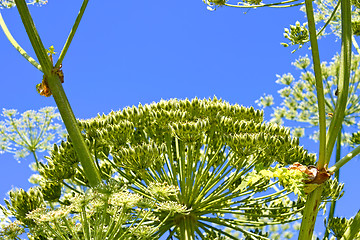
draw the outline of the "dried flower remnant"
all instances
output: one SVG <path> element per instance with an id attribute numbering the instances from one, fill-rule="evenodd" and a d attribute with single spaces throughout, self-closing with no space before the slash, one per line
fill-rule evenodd
<path id="1" fill-rule="evenodd" d="M 296 162 L 289 167 L 288 168 L 289 170 L 294 169 L 304 173 L 307 174 L 308 178 L 307 182 L 310 182 L 314 180 L 317 174 L 317 170 L 315 166 L 311 165 L 309 166 L 305 166 L 297 162 Z"/>
<path id="2" fill-rule="evenodd" d="M 47 81 L 46 77 L 44 75 L 42 82 L 36 85 L 36 88 L 39 94 L 46 97 L 50 97 L 52 94 Z M 62 65 L 61 65 L 57 68 L 54 67 L 52 71 L 54 74 L 58 76 L 62 84 L 63 82 L 64 84 L 64 75 L 62 69 L 61 71 Z"/>
<path id="3" fill-rule="evenodd" d="M 287 169 L 291 170 L 291 169 L 299 171 L 304 173 L 308 176 L 308 180 L 305 181 L 305 189 L 304 189 L 307 194 L 311 192 L 316 188 L 325 182 L 330 178 L 331 174 L 329 174 L 325 168 L 318 170 L 315 166 L 311 165 L 309 166 L 305 166 L 297 162 L 294 163 Z"/>
<path id="4" fill-rule="evenodd" d="M 39 94 L 46 97 L 50 97 L 52 94 L 50 89 L 45 75 L 44 75 L 41 83 L 37 84 L 36 87 L 37 90 Z M 61 63 L 59 67 L 53 67 L 52 72 L 53 74 L 58 76 L 60 80 L 61 83 L 64 83 L 64 74 L 62 70 L 61 71 L 62 65 Z M 51 61 L 51 63 L 53 63 L 53 59 L 52 55 L 55 55 L 56 53 L 53 46 L 51 46 L 47 52 Z"/>
<path id="5" fill-rule="evenodd" d="M 52 95 L 51 91 L 49 87 L 46 79 L 44 75 L 42 82 L 36 85 L 37 92 L 42 96 L 49 97 Z"/>

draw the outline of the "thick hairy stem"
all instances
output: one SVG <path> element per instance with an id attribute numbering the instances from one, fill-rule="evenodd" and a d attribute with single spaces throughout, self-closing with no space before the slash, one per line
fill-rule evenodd
<path id="1" fill-rule="evenodd" d="M 78 127 L 77 121 L 74 115 L 65 93 L 58 75 L 53 70 L 53 66 L 42 43 L 39 35 L 36 29 L 27 6 L 25 0 L 15 0 L 18 10 L 25 28 L 34 50 L 41 65 L 43 72 L 60 113 L 79 159 L 84 170 L 84 172 L 91 186 L 98 186 L 101 182 L 100 174 L 97 169 L 80 131 Z"/>

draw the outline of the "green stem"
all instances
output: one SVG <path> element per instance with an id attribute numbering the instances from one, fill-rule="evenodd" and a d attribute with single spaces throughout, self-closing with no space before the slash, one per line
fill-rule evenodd
<path id="1" fill-rule="evenodd" d="M 17 132 L 18 136 L 23 140 L 23 143 L 20 142 L 22 141 L 16 141 L 6 134 L 6 136 L 10 139 L 15 143 L 21 146 L 26 146 L 27 150 L 28 149 L 32 146 L 31 145 L 28 138 L 27 139 L 26 135 L 22 134 L 22 133 L 18 128 L 18 127 L 15 123 L 13 116 L 10 116 L 10 120 L 11 124 L 16 132 Z"/>
<path id="2" fill-rule="evenodd" d="M 331 204 L 329 213 L 327 221 L 327 226 L 325 231 L 324 238 L 329 237 L 330 230 L 329 227 L 329 222 L 334 216 L 336 204 L 336 201 L 332 201 Z M 340 161 L 341 153 L 341 131 L 339 131 L 337 139 L 335 162 L 336 163 Z M 338 181 L 339 183 L 340 171 L 336 171 L 338 172 L 335 172 L 335 177 Z"/>
<path id="3" fill-rule="evenodd" d="M 338 2 L 333 11 L 331 15 L 324 25 L 319 31 L 317 34 L 317 36 L 320 36 L 321 34 L 330 23 L 333 19 L 340 5 L 341 1 L 338 1 Z"/>
<path id="4" fill-rule="evenodd" d="M 25 0 L 15 0 L 15 2 L 27 34 L 39 61 L 43 71 L 46 76 L 51 74 L 52 69 L 53 67 L 51 62 L 43 45 L 32 18 L 28 8 L 26 4 Z"/>
<path id="5" fill-rule="evenodd" d="M 307 198 L 305 207 L 303 212 L 303 216 L 299 235 L 298 240 L 307 240 L 312 239 L 313 234 L 313 230 L 315 225 L 316 218 L 318 210 L 321 200 L 321 196 L 323 189 L 323 185 L 321 185 L 312 192 L 311 192 Z"/>
<path id="6" fill-rule="evenodd" d="M 0 11 L 0 25 L 4 33 L 10 42 L 19 53 L 29 62 L 35 67 L 41 71 L 42 71 L 41 65 L 37 63 L 37 61 L 27 54 L 27 53 L 17 42 L 13 37 L 6 25 Z"/>
<path id="7" fill-rule="evenodd" d="M 341 240 L 348 240 L 359 239 L 357 238 L 356 238 L 360 231 L 360 212 L 359 210 L 352 222 L 350 226 L 345 232 Z"/>
<path id="8" fill-rule="evenodd" d="M 345 164 L 353 158 L 360 153 L 360 146 L 359 146 L 353 150 L 340 160 L 334 165 L 330 168 L 328 170 L 329 173 L 331 174 L 337 171 Z"/>
<path id="9" fill-rule="evenodd" d="M 317 167 L 318 169 L 322 169 L 325 165 L 326 135 L 325 103 L 322 80 L 321 66 L 317 41 L 317 36 L 313 11 L 312 0 L 305 0 L 306 9 L 306 13 L 308 21 L 308 26 L 310 34 L 310 39 L 312 51 L 313 62 L 315 75 L 317 96 L 318 101 L 319 117 L 320 142 L 319 151 L 319 157 Z M 315 224 L 319 206 L 321 201 L 321 196 L 323 189 L 322 185 L 312 192 L 311 192 L 307 198 L 306 204 L 303 213 L 303 217 L 301 225 L 300 232 L 298 239 L 301 240 L 307 240 L 312 239 L 313 232 Z"/>
<path id="10" fill-rule="evenodd" d="M 38 172 L 40 168 L 40 167 L 38 159 L 35 151 L 31 151 L 31 152 L 33 155 L 35 159 L 37 170 Z"/>
<path id="11" fill-rule="evenodd" d="M 358 45 L 356 40 L 354 36 L 352 36 L 352 42 L 359 56 L 360 54 L 360 50 L 359 45 Z"/>
<path id="12" fill-rule="evenodd" d="M 324 168 L 325 162 L 326 138 L 326 123 L 325 106 L 325 102 L 323 86 L 322 77 L 321 65 L 318 46 L 316 29 L 313 11 L 312 0 L 305 0 L 306 8 L 306 13 L 308 22 L 308 26 L 310 34 L 310 38 L 312 53 L 313 63 L 315 75 L 315 81 L 317 97 L 318 101 L 319 127 L 320 134 L 319 139 L 320 143 L 319 150 L 318 169 Z"/>
<path id="13" fill-rule="evenodd" d="M 63 88 L 58 75 L 53 70 L 52 64 L 41 41 L 39 34 L 38 34 L 26 4 L 25 0 L 15 0 L 18 10 L 27 33 L 36 54 L 42 67 L 45 77 L 63 120 L 76 152 L 84 170 L 86 176 L 91 186 L 96 186 L 101 183 L 101 179 L 94 162 L 78 127 L 77 121 L 74 115 Z"/>
<path id="14" fill-rule="evenodd" d="M 327 137 L 326 147 L 326 162 L 328 165 L 331 155 L 339 130 L 340 131 L 345 114 L 347 102 L 349 85 L 351 65 L 351 58 L 352 50 L 351 52 L 352 42 L 351 17 L 351 5 L 350 0 L 341 0 L 341 5 L 342 39 L 341 50 L 338 89 L 339 95 L 337 103 L 335 108 L 335 112 L 330 125 Z"/>
<path id="15" fill-rule="evenodd" d="M 79 12 L 72 29 L 71 29 L 70 33 L 62 50 L 58 60 L 55 65 L 55 67 L 60 67 L 61 64 L 64 58 L 71 43 L 75 34 L 79 24 L 81 20 L 86 8 L 89 1 L 90 0 L 84 0 L 81 7 Z"/>
<path id="16" fill-rule="evenodd" d="M 351 7 L 350 0 L 341 0 L 342 34 L 341 60 L 340 64 L 339 83 L 338 87 L 340 93 L 337 104 L 336 103 L 335 113 L 330 125 L 326 141 L 325 161 L 319 157 L 324 155 L 320 150 L 319 156 L 318 169 L 322 168 L 329 162 L 334 144 L 342 125 L 347 100 L 349 80 L 350 76 L 351 54 Z M 320 186 L 309 195 L 304 209 L 303 218 L 298 239 L 305 240 L 312 239 L 312 235 L 321 198 L 322 188 L 324 187 Z M 308 17 L 313 15 L 311 0 L 306 0 L 306 9 Z M 313 33 L 310 27 L 310 20 L 309 23 L 310 38 Z M 320 146 L 321 146 L 323 140 L 320 135 Z M 312 46 L 313 53 L 315 49 Z M 320 108 L 320 101 L 319 103 L 319 110 Z M 323 148 L 319 147 L 321 151 Z M 338 164 L 342 161 L 340 160 L 337 164 Z M 321 127 L 320 129 L 320 133 L 321 135 Z M 316 72 L 315 66 L 314 69 Z"/>
<path id="17" fill-rule="evenodd" d="M 62 182 L 62 184 L 70 189 L 75 192 L 79 194 L 84 194 L 67 183 L 66 183 L 64 179 Z"/>
<path id="18" fill-rule="evenodd" d="M 64 123 L 69 134 L 75 150 L 77 154 L 82 166 L 84 170 L 85 175 L 89 181 L 89 184 L 93 187 L 98 185 L 101 181 L 100 175 L 91 156 L 89 149 L 88 149 L 80 131 L 77 125 L 77 121 L 73 113 L 61 83 L 57 75 L 52 75 L 47 78 L 48 84 L 58 108 Z"/>
<path id="19" fill-rule="evenodd" d="M 80 212 L 81 217 L 82 229 L 83 235 L 84 233 L 84 238 L 85 240 L 89 240 L 91 239 L 90 228 L 88 218 L 86 212 L 86 208 L 87 207 L 83 206 L 81 208 L 81 214 Z"/>
<path id="20" fill-rule="evenodd" d="M 196 219 L 195 221 L 194 217 L 196 217 L 191 214 L 187 215 L 185 215 L 181 216 L 181 218 L 179 222 L 180 238 L 182 240 L 195 240 Z"/>

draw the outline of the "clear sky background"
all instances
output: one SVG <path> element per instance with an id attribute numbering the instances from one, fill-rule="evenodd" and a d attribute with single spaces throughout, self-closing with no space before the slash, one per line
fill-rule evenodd
<path id="1" fill-rule="evenodd" d="M 258 9 L 244 10 L 224 7 L 212 12 L 208 11 L 205 4 L 200 0 L 184 1 L 171 1 L 167 0 L 149 1 L 139 1 L 90 1 L 82 21 L 68 53 L 63 62 L 63 69 L 65 76 L 64 88 L 77 118 L 89 118 L 128 106 L 149 103 L 162 99 L 179 98 L 206 98 L 216 96 L 230 102 L 248 106 L 255 105 L 255 100 L 267 92 L 275 96 L 280 86 L 275 83 L 276 75 L 291 72 L 296 75 L 295 67 L 291 66 L 291 61 L 308 52 L 307 46 L 291 55 L 293 49 L 281 47 L 280 42 L 286 42 L 282 30 L 297 21 L 305 21 L 304 13 L 297 8 L 285 9 Z M 0 36 L 0 108 L 15 108 L 21 112 L 31 109 L 36 110 L 45 106 L 55 106 L 53 99 L 40 96 L 35 87 L 42 79 L 42 74 L 24 59 L 11 45 L 1 31 Z M 58 53 L 62 48 L 83 1 L 77 0 L 66 0 L 58 1 L 50 0 L 48 4 L 42 7 L 29 7 L 45 47 L 53 46 Z M 27 189 L 31 185 L 26 181 L 32 173 L 28 166 L 32 159 L 17 163 L 10 154 L 2 154 L 0 158 L 0 199 L 6 197 L 7 191 L 14 187 L 21 187 Z M 338 202 L 336 215 L 353 216 L 360 209 L 359 188 L 360 174 L 357 173 L 360 163 L 357 157 L 343 168 L 341 179 L 345 184 L 345 196 Z M 31 56 L 35 57 L 16 8 L 0 10 L 14 37 Z M 329 61 L 334 54 L 340 51 L 340 44 L 329 38 L 320 42 L 321 59 Z M 300 140 L 312 152 L 317 152 L 317 146 L 313 141 Z M 318 225 L 317 229 L 322 226 L 322 220 Z M 279 103 L 279 98 L 275 97 L 275 102 Z M 268 117 L 271 111 L 265 112 Z"/>

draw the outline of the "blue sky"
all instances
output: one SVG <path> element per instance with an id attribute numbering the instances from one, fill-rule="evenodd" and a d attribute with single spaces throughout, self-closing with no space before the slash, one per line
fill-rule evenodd
<path id="1" fill-rule="evenodd" d="M 255 105 L 254 101 L 265 93 L 275 94 L 280 87 L 275 83 L 276 75 L 296 71 L 290 62 L 307 52 L 307 46 L 291 55 L 291 48 L 285 48 L 279 44 L 287 40 L 283 36 L 283 29 L 297 21 L 305 21 L 304 15 L 298 8 L 284 9 L 258 9 L 244 10 L 222 7 L 213 12 L 208 11 L 205 4 L 200 0 L 183 2 L 160 0 L 156 1 L 90 1 L 87 10 L 63 64 L 65 79 L 64 88 L 77 118 L 89 118 L 131 105 L 143 104 L 170 98 L 216 97 L 247 106 Z M 34 87 L 41 82 L 42 74 L 25 60 L 10 44 L 3 33 L 0 33 L 0 71 L 1 75 L 0 108 L 15 108 L 21 112 L 30 109 L 36 110 L 45 106 L 55 106 L 53 99 L 40 96 Z M 45 47 L 54 46 L 57 53 L 61 50 L 78 12 L 82 1 L 76 0 L 55 1 L 51 0 L 44 7 L 29 7 Z M 29 188 L 27 180 L 31 173 L 28 167 L 30 159 L 19 164 L 8 154 L 2 154 L 0 158 L 0 199 L 6 197 L 6 192 L 13 187 Z M 360 209 L 358 186 L 360 175 L 355 172 L 360 166 L 360 160 L 356 159 L 343 168 L 341 180 L 346 183 L 345 196 L 338 203 L 337 214 L 351 217 Z M 35 56 L 26 35 L 16 8 L 8 10 L 0 10 L 14 37 L 31 56 Z M 331 39 L 319 42 L 322 60 L 330 60 L 334 53 L 340 50 L 339 43 Z M 310 151 L 317 151 L 317 145 L 310 141 L 301 141 Z"/>

